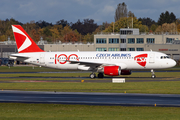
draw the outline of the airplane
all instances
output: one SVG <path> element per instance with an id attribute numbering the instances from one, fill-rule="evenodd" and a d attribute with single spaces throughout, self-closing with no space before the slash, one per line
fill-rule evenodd
<path id="1" fill-rule="evenodd" d="M 131 70 L 138 69 L 147 69 L 151 70 L 152 76 L 151 74 L 152 79 L 156 77 L 154 71 L 154 69 L 161 69 L 168 68 L 172 67 L 176 65 L 176 62 L 167 55 L 163 53 L 159 52 L 152 51 L 98 51 L 86 52 L 88 51 L 82 52 L 78 51 L 62 52 L 46 52 L 40 49 L 37 45 L 32 39 L 20 25 L 12 25 L 12 28 L 16 42 L 18 53 L 16 54 L 11 54 L 8 58 L 20 61 L 21 61 L 35 65 L 40 66 L 51 68 L 66 70 L 83 70 L 92 71 L 91 75 L 90 73 L 90 78 L 96 78 L 96 71 L 98 74 L 98 78 L 103 78 L 105 74 L 106 75 L 113 76 L 125 75 L 129 75 L 131 74 Z"/>

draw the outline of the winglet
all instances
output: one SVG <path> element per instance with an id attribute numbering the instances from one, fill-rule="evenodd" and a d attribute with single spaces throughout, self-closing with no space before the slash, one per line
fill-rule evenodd
<path id="1" fill-rule="evenodd" d="M 37 45 L 32 39 L 20 25 L 12 25 L 12 28 L 16 42 L 16 43 L 18 50 L 19 53 L 36 52 L 44 52 L 44 51 L 40 49 Z"/>

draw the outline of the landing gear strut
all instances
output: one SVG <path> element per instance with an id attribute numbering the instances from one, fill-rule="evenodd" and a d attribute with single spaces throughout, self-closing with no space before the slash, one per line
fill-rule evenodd
<path id="1" fill-rule="evenodd" d="M 151 78 L 154 78 L 152 79 L 156 78 L 155 74 L 152 68 L 151 72 L 152 76 L 151 74 Z"/>
<path id="2" fill-rule="evenodd" d="M 91 73 L 90 76 L 91 79 L 96 78 L 96 74 L 95 73 Z"/>

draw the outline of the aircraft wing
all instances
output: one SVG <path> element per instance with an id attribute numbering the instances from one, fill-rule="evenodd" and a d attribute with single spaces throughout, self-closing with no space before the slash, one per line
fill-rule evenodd
<path id="1" fill-rule="evenodd" d="M 89 67 L 94 68 L 96 68 L 104 66 L 120 66 L 122 70 L 123 69 L 126 69 L 127 65 L 123 63 L 114 63 L 116 64 L 112 63 L 108 63 L 98 62 L 94 62 L 80 61 L 75 61 L 69 60 L 70 64 L 75 64 L 79 63 L 79 65 L 91 66 Z"/>
<path id="2" fill-rule="evenodd" d="M 75 63 L 79 63 L 79 65 L 83 65 L 93 67 L 98 67 L 104 65 L 101 63 L 96 62 L 92 62 L 80 61 L 68 61 L 72 64 Z"/>

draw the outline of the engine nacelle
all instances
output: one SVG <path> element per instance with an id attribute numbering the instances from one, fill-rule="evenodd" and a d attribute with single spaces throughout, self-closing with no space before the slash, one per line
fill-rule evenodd
<path id="1" fill-rule="evenodd" d="M 119 76 L 121 74 L 121 70 L 120 66 L 104 66 L 104 73 L 105 75 L 114 76 Z"/>
<path id="2" fill-rule="evenodd" d="M 121 70 L 121 75 L 131 75 L 131 70 Z"/>

